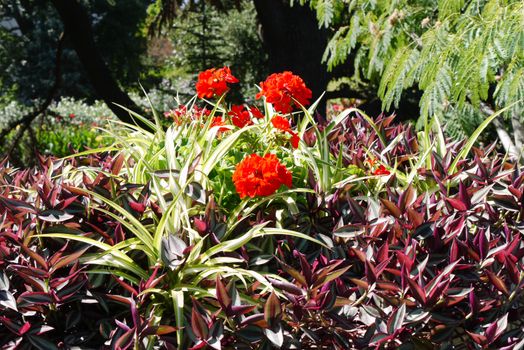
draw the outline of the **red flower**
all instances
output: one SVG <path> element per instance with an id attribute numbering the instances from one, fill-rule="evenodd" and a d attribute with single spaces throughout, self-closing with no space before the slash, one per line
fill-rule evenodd
<path id="1" fill-rule="evenodd" d="M 291 136 L 290 141 L 292 145 L 293 148 L 298 148 L 300 140 L 299 136 L 295 133 L 291 131 Z"/>
<path id="2" fill-rule="evenodd" d="M 300 139 L 298 135 L 293 131 L 291 130 L 291 126 L 289 120 L 281 116 L 277 115 L 271 119 L 271 121 L 272 125 L 276 128 L 291 135 L 290 141 L 292 145 L 295 149 L 298 147 Z"/>
<path id="3" fill-rule="evenodd" d="M 374 158 L 368 158 L 367 160 L 366 158 L 365 164 L 366 162 L 369 166 L 370 167 L 374 167 L 374 166 L 376 163 L 376 159 Z"/>
<path id="4" fill-rule="evenodd" d="M 309 104 L 309 100 L 312 96 L 311 89 L 307 88 L 303 80 L 298 76 L 289 71 L 286 71 L 282 73 L 275 73 L 269 76 L 266 81 L 260 83 L 261 91 L 256 96 L 257 99 L 265 96 L 267 102 L 272 104 L 275 110 L 281 113 L 289 113 L 293 110 L 293 106 L 297 106 L 294 100 L 298 101 L 301 105 L 305 106 Z"/>
<path id="5" fill-rule="evenodd" d="M 195 105 L 192 108 L 190 112 L 185 105 L 181 104 L 175 109 L 163 113 L 166 118 L 172 118 L 175 124 L 179 126 L 188 122 L 201 119 L 204 116 L 210 116 L 210 111 L 205 108 L 201 108 Z"/>
<path id="6" fill-rule="evenodd" d="M 255 106 L 251 106 L 250 108 L 249 106 L 249 110 L 254 118 L 261 119 L 263 119 L 265 117 L 263 113 L 256 107 Z"/>
<path id="7" fill-rule="evenodd" d="M 71 113 L 70 115 L 69 113 L 69 118 L 72 119 L 73 119 L 77 116 L 73 113 Z"/>
<path id="8" fill-rule="evenodd" d="M 389 170 L 386 169 L 384 165 L 379 165 L 379 166 L 373 173 L 373 175 L 389 175 L 391 174 Z"/>
<path id="9" fill-rule="evenodd" d="M 181 125 L 182 125 L 187 115 L 187 108 L 185 105 L 181 104 L 175 109 L 165 112 L 164 111 L 164 116 L 167 118 L 171 118 L 173 119 L 175 124 L 180 126 Z"/>
<path id="10" fill-rule="evenodd" d="M 211 111 L 205 108 L 206 107 L 201 108 L 196 105 L 193 106 L 193 110 L 192 119 L 195 120 L 200 119 L 204 116 L 209 116 L 211 113 Z"/>
<path id="11" fill-rule="evenodd" d="M 236 126 L 240 128 L 242 128 L 247 125 L 252 125 L 253 123 L 251 119 L 251 117 L 249 113 L 243 105 L 232 105 L 231 108 L 230 112 L 228 112 L 228 115 L 231 116 L 231 122 Z"/>
<path id="12" fill-rule="evenodd" d="M 283 185 L 290 187 L 292 186 L 292 175 L 284 165 L 280 163 L 275 154 L 267 154 L 263 157 L 256 154 L 252 154 L 248 156 L 237 165 L 232 178 L 237 192 L 241 198 L 248 196 L 252 198 L 256 196 L 268 196 L 274 193 Z"/>
<path id="13" fill-rule="evenodd" d="M 238 79 L 232 75 L 229 67 L 224 67 L 219 69 L 213 68 L 207 70 L 198 74 L 198 80 L 196 84 L 196 88 L 197 94 L 199 98 L 211 98 L 215 96 L 220 96 L 229 90 L 228 83 L 238 83 Z"/>
<path id="14" fill-rule="evenodd" d="M 291 131 L 291 128 L 289 120 L 279 115 L 275 115 L 271 120 L 272 125 L 276 128 L 285 132 Z"/>
<path id="15" fill-rule="evenodd" d="M 218 135 L 224 132 L 229 131 L 229 128 L 225 127 L 225 122 L 222 117 L 214 117 L 210 126 L 210 128 L 215 127 L 219 127 L 218 130 L 217 135 Z"/>

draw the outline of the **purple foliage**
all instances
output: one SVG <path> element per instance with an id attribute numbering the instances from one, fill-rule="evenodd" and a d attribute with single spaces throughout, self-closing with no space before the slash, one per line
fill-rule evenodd
<path id="1" fill-rule="evenodd" d="M 21 171 L 0 167 L 0 346 L 4 348 L 54 348 L 76 346 L 127 349 L 153 335 L 165 348 L 262 349 L 280 348 L 367 349 L 511 349 L 523 345 L 524 223 L 524 174 L 517 165 L 509 163 L 491 147 L 473 149 L 472 156 L 459 162 L 457 170 L 450 173 L 451 164 L 465 143 L 449 142 L 444 156 L 429 154 L 430 168 L 417 169 L 416 182 L 405 186 L 399 174 L 409 173 L 422 148 L 412 127 L 393 124 L 393 118 L 379 118 L 376 122 L 384 144 L 362 118 L 348 118 L 328 135 L 332 153 L 343 160 L 344 167 L 364 176 L 372 173 L 372 157 L 386 164 L 396 164 L 397 172 L 339 186 L 328 193 L 307 194 L 298 200 L 299 212 L 284 219 L 285 227 L 306 233 L 326 243 L 330 249 L 282 235 L 270 242 L 272 256 L 267 264 L 252 264 L 258 253 L 245 247 L 223 256 L 242 258 L 252 270 L 279 272 L 281 279 L 268 279 L 277 291 L 260 292 L 259 281 L 246 287 L 229 277 L 204 278 L 195 287 L 215 290 L 213 296 L 190 300 L 183 310 L 187 321 L 183 343 L 178 343 L 172 304 L 165 307 L 160 323 L 153 323 L 154 311 L 164 306 L 145 291 L 152 288 L 167 289 L 193 247 L 174 235 L 163 240 L 162 265 L 148 266 L 147 258 L 136 252 L 132 259 L 149 274 L 133 284 L 117 275 L 92 275 L 77 261 L 93 247 L 57 239 L 40 240 L 33 235 L 43 232 L 75 233 L 114 245 L 130 237 L 128 230 L 106 213 L 87 204 L 98 205 L 83 190 L 87 189 L 114 200 L 144 223 L 152 221 L 143 214 L 150 210 L 158 219 L 163 216 L 158 204 L 151 200 L 148 186 L 126 183 L 125 178 L 100 173 L 93 182 L 85 176 L 82 185 L 68 183 L 60 177 L 65 162 L 42 159 L 39 169 Z M 204 238 L 206 247 L 220 243 L 226 220 L 211 199 L 203 213 L 193 217 L 193 228 Z M 74 167 L 82 161 L 116 175 L 123 166 L 123 158 L 102 155 L 70 161 Z M 246 230 L 252 223 L 275 220 L 272 207 L 263 207 L 251 217 L 252 222 L 242 222 L 236 230 Z M 313 189 L 318 188 L 312 175 L 303 182 Z M 308 144 L 316 142 L 308 133 Z M 260 247 L 268 246 L 260 239 Z"/>

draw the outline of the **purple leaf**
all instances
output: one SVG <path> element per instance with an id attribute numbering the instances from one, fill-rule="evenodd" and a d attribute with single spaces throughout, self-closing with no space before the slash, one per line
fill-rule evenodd
<path id="1" fill-rule="evenodd" d="M 58 350 L 58 347 L 47 339 L 45 338 L 33 335 L 27 335 L 25 338 L 36 348 L 40 350 Z"/>
<path id="2" fill-rule="evenodd" d="M 40 292 L 25 292 L 20 295 L 19 300 L 20 303 L 24 303 L 38 305 L 45 305 L 50 304 L 54 301 L 52 296 L 48 293 Z"/>
<path id="3" fill-rule="evenodd" d="M 222 309 L 227 313 L 230 312 L 231 308 L 232 301 L 230 296 L 229 295 L 224 284 L 223 283 L 219 274 L 217 274 L 216 277 L 216 293 L 217 299 L 220 304 Z"/>
<path id="4" fill-rule="evenodd" d="M 496 289 L 503 293 L 504 295 L 509 296 L 509 291 L 506 285 L 501 278 L 496 275 L 492 272 L 486 269 L 486 273 L 490 282 L 494 285 Z"/>
<path id="5" fill-rule="evenodd" d="M 393 202 L 382 198 L 380 199 L 382 203 L 393 216 L 397 218 L 400 218 L 402 214 L 401 210 L 396 206 Z"/>
<path id="6" fill-rule="evenodd" d="M 446 197 L 446 201 L 455 209 L 459 211 L 467 211 L 468 208 L 466 204 L 460 200 L 459 199 L 447 198 Z"/>
<path id="7" fill-rule="evenodd" d="M 412 291 L 413 297 L 423 305 L 427 304 L 426 303 L 426 295 L 422 287 L 421 287 L 412 279 L 408 276 L 406 274 L 405 278 L 408 283 L 409 286 L 411 291 Z"/>
<path id="8" fill-rule="evenodd" d="M 198 337 L 203 340 L 207 339 L 209 331 L 209 329 L 207 323 L 202 315 L 198 312 L 194 306 L 193 306 L 192 310 L 191 319 L 191 324 L 192 330 L 195 334 Z"/>
<path id="9" fill-rule="evenodd" d="M 389 334 L 394 334 L 399 330 L 402 328 L 406 314 L 406 306 L 407 305 L 403 304 L 395 310 L 391 315 L 388 320 L 387 325 L 387 329 Z"/>
<path id="10" fill-rule="evenodd" d="M 134 329 L 131 329 L 127 331 L 121 336 L 118 339 L 115 343 L 115 347 L 117 350 L 122 349 L 120 350 L 125 350 L 129 348 L 133 345 L 134 339 Z"/>
<path id="11" fill-rule="evenodd" d="M 283 281 L 271 278 L 267 278 L 274 287 L 292 294 L 297 295 L 302 295 L 306 292 L 304 290 L 298 287 L 294 284 L 290 283 L 286 281 Z"/>
<path id="12" fill-rule="evenodd" d="M 303 286 L 305 287 L 309 287 L 308 283 L 306 282 L 306 278 L 298 271 L 290 266 L 279 260 L 278 260 L 283 270 L 292 277 L 299 283 Z"/>
<path id="13" fill-rule="evenodd" d="M 281 316 L 282 312 L 282 308 L 279 300 L 276 294 L 272 292 L 266 302 L 264 306 L 264 318 L 270 327 L 274 326 L 276 324 L 280 321 Z"/>

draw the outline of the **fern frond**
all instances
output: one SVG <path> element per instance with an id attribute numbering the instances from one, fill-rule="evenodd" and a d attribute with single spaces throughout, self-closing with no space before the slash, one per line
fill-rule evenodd
<path id="1" fill-rule="evenodd" d="M 445 64 L 438 68 L 435 75 L 435 79 L 431 80 L 428 85 L 423 88 L 424 92 L 420 100 L 421 112 L 421 118 L 425 119 L 429 116 L 436 114 L 441 114 L 449 103 L 449 99 L 452 83 L 452 70 Z"/>
<path id="2" fill-rule="evenodd" d="M 507 111 L 506 116 L 513 115 L 520 116 L 522 121 L 524 122 L 524 67 L 522 64 L 522 60 L 515 60 L 517 61 L 512 63 L 505 72 L 496 88 L 494 95 L 496 104 L 499 108 L 513 104 L 515 104 Z"/>
<path id="3" fill-rule="evenodd" d="M 320 26 L 323 26 L 327 28 L 331 23 L 334 16 L 334 6 L 332 0 L 319 0 L 317 1 L 316 10 L 317 19 L 318 21 Z"/>
<path id="4" fill-rule="evenodd" d="M 448 17 L 452 15 L 459 14 L 464 6 L 465 2 L 464 0 L 439 0 L 438 3 L 438 16 L 439 20 L 443 20 Z"/>
<path id="5" fill-rule="evenodd" d="M 404 89 L 409 87 L 407 79 L 409 73 L 412 69 L 419 57 L 419 50 L 405 47 L 402 49 L 397 51 L 391 60 L 387 64 L 382 76 L 378 92 L 379 97 L 382 99 L 382 108 L 388 110 L 392 103 L 397 107 Z"/>

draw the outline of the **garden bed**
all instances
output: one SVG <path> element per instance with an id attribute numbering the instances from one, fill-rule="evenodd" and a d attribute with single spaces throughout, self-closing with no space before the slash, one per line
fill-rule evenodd
<path id="1" fill-rule="evenodd" d="M 325 120 L 314 113 L 311 93 L 300 78 L 289 72 L 268 76 L 257 96 L 264 106 L 227 105 L 227 91 L 237 80 L 226 67 L 201 73 L 196 87 L 198 98 L 150 121 L 134 114 L 147 125 L 146 130 L 132 125 L 114 126 L 113 145 L 65 159 L 42 158 L 35 169 L 12 169 L 6 161 L 0 168 L 0 344 L 3 348 L 31 348 L 200 349 L 377 349 L 517 349 L 524 345 L 522 325 L 524 178 L 521 167 L 497 153 L 495 145 L 477 149 L 474 138 L 458 142 L 445 139 L 437 119 L 418 132 L 410 125 L 396 124 L 393 116 L 372 118 L 351 107 Z M 173 119 L 165 128 L 165 117 Z"/>

